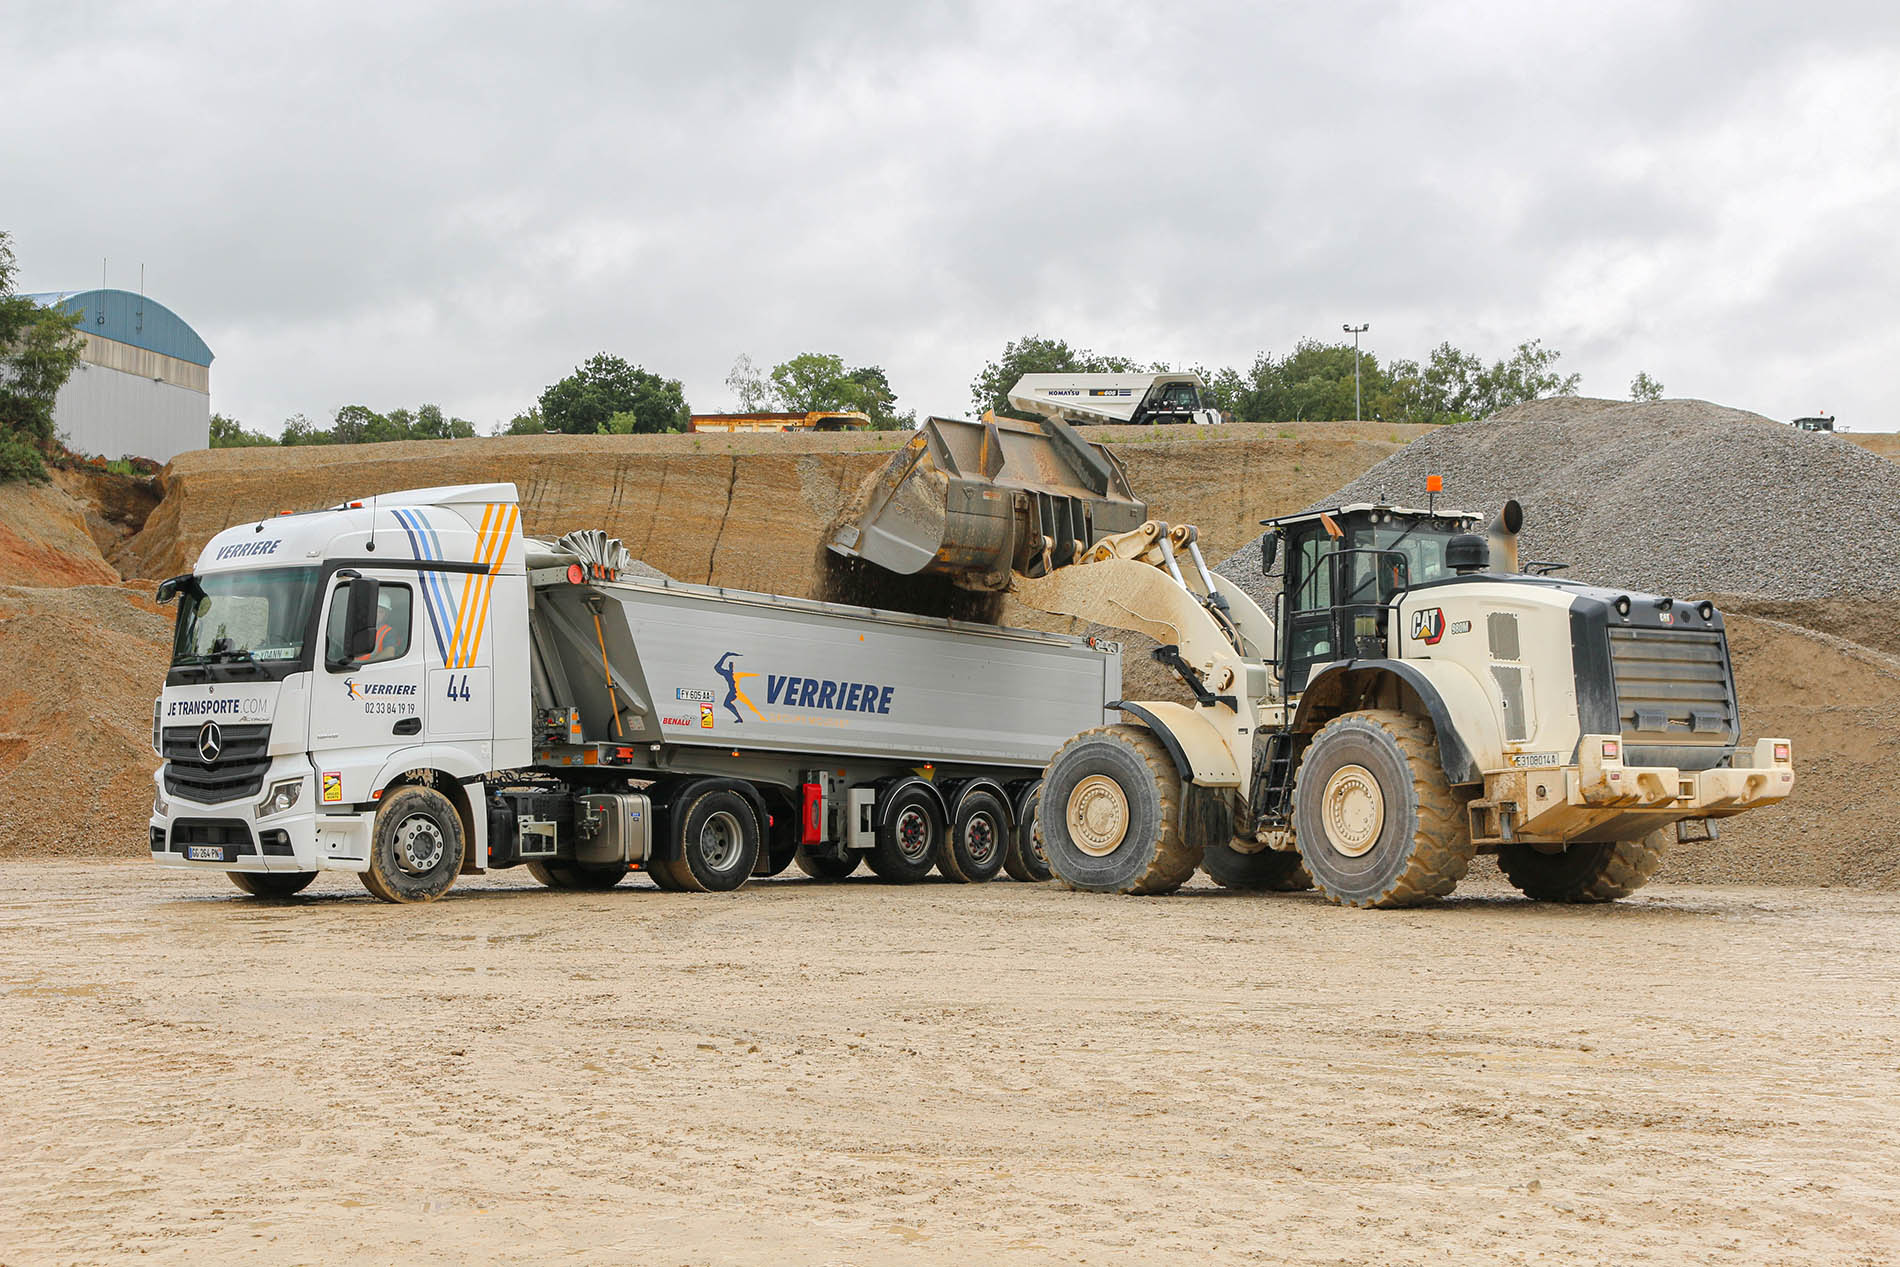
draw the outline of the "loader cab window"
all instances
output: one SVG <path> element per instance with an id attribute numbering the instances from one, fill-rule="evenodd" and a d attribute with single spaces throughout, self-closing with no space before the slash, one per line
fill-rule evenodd
<path id="1" fill-rule="evenodd" d="M 1285 551 L 1286 637 L 1286 690 L 1291 693 L 1302 689 L 1313 666 L 1336 658 L 1334 654 L 1333 588 L 1334 570 L 1331 560 L 1337 544 L 1318 521 L 1294 526 L 1287 530 Z"/>
<path id="2" fill-rule="evenodd" d="M 411 592 L 408 586 L 384 582 L 379 590 L 375 650 L 359 664 L 371 665 L 399 660 L 408 654 L 411 635 Z M 349 587 L 344 583 L 333 591 L 326 624 L 326 659 L 332 663 L 341 663 L 345 658 L 345 617 Z"/>

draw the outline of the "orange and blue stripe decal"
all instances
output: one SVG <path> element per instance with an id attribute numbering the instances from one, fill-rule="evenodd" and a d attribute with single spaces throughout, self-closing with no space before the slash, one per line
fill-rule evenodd
<path id="1" fill-rule="evenodd" d="M 421 586 L 436 650 L 444 668 L 470 668 L 478 654 L 495 575 L 507 557 L 520 512 L 513 504 L 487 504 L 478 530 L 473 562 L 486 566 L 482 574 L 422 571 Z M 392 510 L 408 536 L 414 556 L 419 560 L 449 561 L 433 523 L 425 512 L 416 508 L 399 508 Z M 462 576 L 461 595 L 454 594 L 452 575 Z"/>

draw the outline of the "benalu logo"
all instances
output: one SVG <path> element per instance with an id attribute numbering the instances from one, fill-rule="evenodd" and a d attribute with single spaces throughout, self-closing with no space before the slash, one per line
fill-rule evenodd
<path id="1" fill-rule="evenodd" d="M 215 762 L 222 751 L 222 729 L 216 722 L 206 721 L 199 731 L 197 746 L 200 757 L 207 764 Z"/>

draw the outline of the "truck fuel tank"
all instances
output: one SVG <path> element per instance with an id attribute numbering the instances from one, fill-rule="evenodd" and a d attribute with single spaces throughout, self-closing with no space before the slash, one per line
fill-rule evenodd
<path id="1" fill-rule="evenodd" d="M 651 803 L 647 794 L 635 792 L 592 793 L 579 796 L 576 801 L 574 849 L 575 862 L 585 865 L 645 862 L 650 856 L 650 830 L 653 820 Z"/>

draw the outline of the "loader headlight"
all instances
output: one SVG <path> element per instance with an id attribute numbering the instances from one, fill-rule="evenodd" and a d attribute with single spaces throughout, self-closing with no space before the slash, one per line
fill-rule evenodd
<path id="1" fill-rule="evenodd" d="M 270 789 L 259 808 L 259 817 L 284 813 L 293 808 L 299 800 L 303 784 L 302 778 L 277 782 Z"/>
<path id="2" fill-rule="evenodd" d="M 1631 603 L 1627 594 L 1619 597 L 1614 601 L 1614 606 L 1619 615 L 1625 617 L 1629 615 L 1631 608 Z"/>

